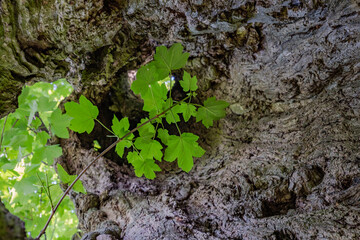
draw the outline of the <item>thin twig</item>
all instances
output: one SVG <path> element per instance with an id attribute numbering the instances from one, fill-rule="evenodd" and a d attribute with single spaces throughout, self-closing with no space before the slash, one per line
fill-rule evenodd
<path id="1" fill-rule="evenodd" d="M 76 178 L 66 190 L 62 195 L 60 199 L 49 217 L 44 227 L 41 231 L 38 236 L 35 240 L 39 240 L 40 238 L 45 232 L 48 226 L 56 211 L 60 205 L 63 200 L 75 184 L 81 177 L 97 160 L 103 156 L 108 152 L 120 142 L 135 132 L 140 128 L 147 124 L 163 115 L 168 111 L 178 104 L 178 103 L 171 106 L 170 107 L 159 114 L 141 124 L 114 142 L 102 152 L 84 168 Z M 184 99 L 181 102 L 186 100 L 188 97 Z"/>
<path id="2" fill-rule="evenodd" d="M 1 147 L 3 139 L 3 135 L 5 130 L 6 123 L 7 121 L 8 115 L 6 115 L 3 127 L 1 135 L 0 144 L 0 150 L 1 152 Z"/>
<path id="3" fill-rule="evenodd" d="M 50 187 L 48 179 L 47 171 L 45 172 L 46 180 L 46 185 L 47 189 L 48 197 L 50 201 L 52 212 L 54 209 L 53 200 L 52 202 Z"/>

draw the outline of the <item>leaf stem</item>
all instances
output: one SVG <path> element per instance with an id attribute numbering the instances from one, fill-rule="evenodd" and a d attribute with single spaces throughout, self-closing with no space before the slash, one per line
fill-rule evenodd
<path id="1" fill-rule="evenodd" d="M 95 118 L 94 120 L 96 120 L 101 126 L 114 135 L 116 135 L 114 132 L 109 129 L 99 120 Z"/>
<path id="2" fill-rule="evenodd" d="M 81 177 L 94 163 L 108 152 L 113 148 L 120 142 L 135 132 L 139 129 L 147 124 L 163 115 L 168 111 L 172 109 L 175 106 L 180 103 L 180 102 L 176 104 L 171 106 L 167 109 L 160 113 L 156 115 L 152 118 L 139 125 L 114 142 L 109 146 L 94 159 L 83 169 L 62 195 L 60 199 L 49 217 L 44 227 L 41 231 L 38 236 L 35 240 L 39 240 L 40 238 L 45 232 L 52 219 L 61 203 L 66 196 L 70 191 L 75 184 Z M 188 97 L 186 97 L 181 101 L 185 101 Z"/>
<path id="3" fill-rule="evenodd" d="M 205 107 L 201 105 L 199 105 L 201 104 L 189 103 L 191 104 L 198 107 Z"/>
<path id="4" fill-rule="evenodd" d="M 157 122 L 154 135 L 152 139 L 153 141 L 155 139 L 157 131 L 159 124 L 159 122 Z"/>
<path id="5" fill-rule="evenodd" d="M 136 151 L 143 161 L 145 161 L 138 149 L 137 149 L 133 143 L 131 143 L 134 150 Z"/>
<path id="6" fill-rule="evenodd" d="M 172 98 L 172 84 L 171 86 L 172 80 L 172 76 L 170 71 L 170 80 L 169 81 L 170 93 L 169 97 Z"/>
<path id="7" fill-rule="evenodd" d="M 182 134 L 180 129 L 177 123 L 174 115 L 171 109 L 170 108 L 170 112 L 174 121 L 174 122 L 179 133 L 179 136 L 181 136 L 181 134 Z"/>

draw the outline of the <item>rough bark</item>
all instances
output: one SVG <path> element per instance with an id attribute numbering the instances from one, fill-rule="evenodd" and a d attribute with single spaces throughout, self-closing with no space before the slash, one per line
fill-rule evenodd
<path id="1" fill-rule="evenodd" d="M 24 240 L 26 239 L 25 226 L 24 222 L 22 221 L 17 217 L 13 215 L 5 208 L 4 204 L 0 201 L 0 240 Z"/>
<path id="2" fill-rule="evenodd" d="M 86 234 L 83 239 L 352 239 L 360 239 L 360 64 L 360 7 L 358 2 L 349 0 L 337 1 L 275 1 L 204 1 L 200 0 L 182 1 L 18 1 L 2 0 L 1 9 L 2 36 L 0 71 L 1 91 L 0 110 L 3 114 L 14 108 L 14 101 L 22 84 L 42 80 L 49 81 L 66 76 L 76 87 L 75 99 L 79 93 L 84 94 L 101 107 L 101 121 L 110 124 L 112 112 L 130 117 L 133 126 L 142 115 L 140 102 L 129 90 L 129 79 L 134 70 L 150 59 L 157 45 L 181 42 L 192 56 L 186 70 L 198 76 L 200 87 L 199 102 L 212 94 L 231 103 L 227 117 L 209 131 L 194 122 L 187 129 L 200 135 L 207 155 L 195 162 L 195 168 L 188 174 L 180 171 L 175 164 L 161 163 L 162 171 L 154 181 L 136 178 L 130 166 L 113 154 L 105 155 L 84 177 L 83 182 L 89 193 L 85 195 L 72 193 L 80 221 L 80 227 Z M 103 147 L 110 142 L 100 128 L 96 128 L 94 133 L 89 136 L 72 135 L 71 140 L 61 141 L 65 154 L 61 161 L 71 173 L 78 173 L 97 153 L 91 150 L 91 141 L 96 138 Z"/>

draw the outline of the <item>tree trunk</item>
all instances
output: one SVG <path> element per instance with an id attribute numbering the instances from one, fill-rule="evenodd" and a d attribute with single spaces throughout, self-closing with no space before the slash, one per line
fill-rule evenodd
<path id="1" fill-rule="evenodd" d="M 0 199 L 0 240 L 24 240 L 26 239 L 25 226 L 24 222 L 22 221 L 17 217 L 9 213 L 9 211 L 5 208 L 4 204 L 3 204 Z"/>
<path id="2" fill-rule="evenodd" d="M 19 1 L 1 0 L 0 5 L 1 18 L 0 39 L 0 111 L 3 115 L 13 109 L 22 85 L 39 81 L 52 81 L 65 76 L 75 87 L 74 100 L 82 93 L 100 107 L 100 120 L 110 125 L 114 111 L 120 117 L 128 116 L 133 127 L 143 115 L 141 103 L 129 90 L 129 83 L 134 70 L 152 58 L 156 46 L 181 42 L 191 55 L 186 70 L 198 77 L 200 86 L 198 102 L 214 95 L 231 103 L 227 117 L 208 130 L 193 121 L 186 129 L 201 136 L 201 146 L 208 151 L 205 156 L 195 161 L 194 169 L 188 174 L 179 170 L 176 164 L 160 163 L 161 171 L 153 181 L 136 177 L 131 167 L 122 159 L 111 153 L 97 162 L 82 178 L 89 195 L 72 193 L 80 222 L 79 226 L 85 233 L 83 239 L 333 239 L 360 239 L 360 231 L 360 5 L 356 0 L 242 1 L 193 0 L 187 1 L 111 1 L 107 0 L 75 1 Z M 106 138 L 107 133 L 97 126 L 92 134 L 72 135 L 69 140 L 61 140 L 65 155 L 59 160 L 72 174 L 79 173 L 97 154 L 90 145 L 96 138 L 104 148 L 112 142 Z"/>

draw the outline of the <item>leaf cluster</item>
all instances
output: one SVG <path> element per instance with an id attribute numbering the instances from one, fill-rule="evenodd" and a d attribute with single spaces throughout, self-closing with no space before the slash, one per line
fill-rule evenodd
<path id="1" fill-rule="evenodd" d="M 39 232 L 44 223 L 44 216 L 53 216 L 55 200 L 59 198 L 61 191 L 57 183 L 58 179 L 53 167 L 54 159 L 62 155 L 62 150 L 60 146 L 50 144 L 50 139 L 55 137 L 62 138 L 69 138 L 69 129 L 78 133 L 91 133 L 94 128 L 96 121 L 116 138 L 115 152 L 122 158 L 126 158 L 129 163 L 133 166 L 136 176 L 154 179 L 161 169 L 158 164 L 162 161 L 172 162 L 177 161 L 178 166 L 187 173 L 194 167 L 194 158 L 202 157 L 206 151 L 198 144 L 199 137 L 189 132 L 182 132 L 178 124 L 181 120 L 187 122 L 193 117 L 208 129 L 215 121 L 224 117 L 226 113 L 227 102 L 211 97 L 204 101 L 203 106 L 192 102 L 197 96 L 198 82 L 197 78 L 184 71 L 180 85 L 187 96 L 178 102 L 174 100 L 171 93 L 174 82 L 171 72 L 184 68 L 189 57 L 189 53 L 184 53 L 181 44 L 177 43 L 168 48 L 163 46 L 157 47 L 153 61 L 141 67 L 137 72 L 136 79 L 131 86 L 132 91 L 140 96 L 144 103 L 143 110 L 149 113 L 148 118 L 141 119 L 136 128 L 131 130 L 129 121 L 127 117 L 119 119 L 114 115 L 112 121 L 112 126 L 108 128 L 97 119 L 99 112 L 98 108 L 84 96 L 80 96 L 78 103 L 73 101 L 64 104 L 65 114 L 58 107 L 60 102 L 72 92 L 72 87 L 63 79 L 50 83 L 37 83 L 30 87 L 25 87 L 18 99 L 19 105 L 17 110 L 0 120 L 2 130 L 0 142 L 0 190 L 1 196 L 10 207 L 25 220 L 28 229 L 33 233 Z M 65 184 L 70 184 L 77 180 L 77 175 L 69 175 L 61 165 L 57 164 L 57 171 L 59 179 Z M 59 210 L 61 216 L 70 217 L 69 208 L 70 204 L 68 200 Z M 73 187 L 73 191 L 87 193 L 79 180 Z M 170 134 L 164 123 L 176 125 L 177 134 Z M 58 235 L 65 234 L 57 231 Z M 96 150 L 101 147 L 97 144 Z"/>
<path id="2" fill-rule="evenodd" d="M 136 76 L 136 80 L 132 83 L 131 88 L 133 92 L 141 97 L 144 103 L 143 110 L 149 113 L 149 117 L 140 120 L 139 126 L 152 119 L 154 119 L 144 126 L 138 127 L 135 135 L 129 131 L 130 124 L 127 117 L 119 120 L 114 114 L 111 129 L 104 127 L 111 133 L 119 139 L 126 135 L 128 135 L 116 144 L 115 152 L 122 158 L 125 157 L 134 168 L 136 176 L 140 177 L 144 175 L 147 179 L 154 179 L 156 175 L 155 172 L 162 171 L 158 163 L 164 160 L 170 162 L 177 161 L 179 168 L 189 173 L 193 166 L 195 157 L 200 157 L 206 152 L 198 144 L 199 137 L 191 133 L 181 131 L 177 123 L 182 120 L 186 122 L 192 117 L 195 117 L 197 122 L 201 122 L 207 128 L 213 125 L 213 122 L 225 116 L 225 109 L 228 105 L 226 101 L 216 100 L 214 96 L 206 100 L 203 105 L 193 104 L 190 100 L 196 96 L 195 92 L 198 88 L 196 76 L 191 76 L 188 72 L 184 71 L 183 78 L 180 82 L 182 89 L 187 93 L 187 97 L 177 102 L 171 98 L 171 91 L 174 84 L 174 80 L 172 80 L 172 71 L 184 68 L 189 57 L 189 53 L 183 53 L 183 47 L 178 42 L 168 49 L 164 46 L 157 47 L 154 60 L 139 69 Z M 96 118 L 99 113 L 98 108 L 83 96 L 81 96 L 79 103 L 69 102 L 65 104 L 66 114 L 73 118 L 70 122 L 70 129 L 77 132 L 81 133 L 85 132 L 90 133 L 94 127 L 95 121 L 97 121 L 103 126 Z M 164 126 L 164 120 L 169 124 L 174 124 L 178 130 L 178 134 L 170 135 L 168 131 Z"/>
<path id="3" fill-rule="evenodd" d="M 38 234 L 46 222 L 46 218 L 50 216 L 55 203 L 59 200 L 62 193 L 57 175 L 53 168 L 54 159 L 62 155 L 62 148 L 56 144 L 50 145 L 50 139 L 55 136 L 68 139 L 69 133 L 67 128 L 70 124 L 71 117 L 62 113 L 58 106 L 73 90 L 70 84 L 64 78 L 51 83 L 40 82 L 24 88 L 18 99 L 18 109 L 0 120 L 0 196 L 8 209 L 25 221 L 27 231 L 33 236 Z M 76 226 L 69 223 L 76 223 L 77 219 L 73 211 L 74 205 L 67 197 L 58 212 L 57 222 L 59 227 L 53 227 L 53 235 L 60 239 L 68 239 L 77 231 Z"/>

